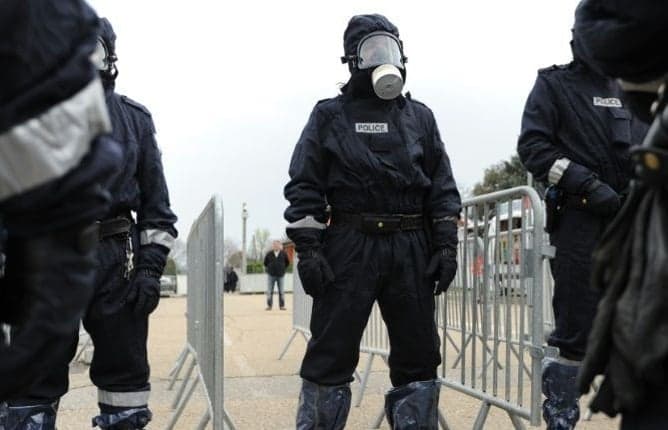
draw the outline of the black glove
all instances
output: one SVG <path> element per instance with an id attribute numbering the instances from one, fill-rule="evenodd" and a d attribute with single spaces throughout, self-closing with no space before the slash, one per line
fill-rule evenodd
<path id="1" fill-rule="evenodd" d="M 128 294 L 126 297 L 126 304 L 133 307 L 134 312 L 138 315 L 148 315 L 154 311 L 158 305 L 160 298 L 160 274 L 141 269 L 135 272 L 129 286 Z"/>
<path id="2" fill-rule="evenodd" d="M 312 250 L 299 254 L 299 261 L 297 267 L 300 278 L 305 292 L 314 298 L 321 296 L 325 291 L 326 287 L 334 281 L 334 273 L 324 257 L 319 251 Z"/>
<path id="3" fill-rule="evenodd" d="M 438 295 L 447 290 L 454 279 L 457 271 L 457 252 L 455 248 L 445 248 L 440 250 L 434 255 L 432 257 L 427 269 L 426 274 L 430 282 L 435 283 L 434 294 Z"/>
<path id="4" fill-rule="evenodd" d="M 583 206 L 591 212 L 601 216 L 610 216 L 618 212 L 621 206 L 621 198 L 610 186 L 594 178 L 586 184 L 583 195 Z"/>
<path id="5" fill-rule="evenodd" d="M 585 167 L 571 161 L 568 167 L 557 185 L 566 192 L 581 198 L 582 205 L 578 206 L 600 216 L 609 216 L 618 211 L 621 206 L 621 200 L 619 195 L 608 185 L 598 179 L 595 174 Z"/>

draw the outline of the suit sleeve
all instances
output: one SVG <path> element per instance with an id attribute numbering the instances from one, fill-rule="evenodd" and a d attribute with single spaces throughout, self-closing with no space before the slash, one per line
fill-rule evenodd
<path id="1" fill-rule="evenodd" d="M 319 136 L 318 111 L 315 107 L 304 129 L 294 150 L 289 170 L 290 180 L 284 190 L 285 198 L 289 201 L 289 205 L 285 212 L 285 218 L 289 224 L 286 230 L 288 237 L 294 241 L 298 252 L 302 252 L 308 249 L 318 248 L 320 244 L 322 231 L 326 228 L 327 215 L 326 210 L 327 205 L 325 193 L 328 165 Z"/>
<path id="2" fill-rule="evenodd" d="M 432 115 L 430 119 L 431 138 L 428 143 L 430 150 L 426 152 L 428 160 L 428 168 L 432 183 L 426 203 L 426 213 L 432 224 L 432 245 L 434 249 L 456 248 L 458 242 L 457 233 L 457 223 L 461 210 L 461 198 L 453 174 L 449 158 L 434 119 Z"/>
<path id="3" fill-rule="evenodd" d="M 168 191 L 161 160 L 161 155 L 155 139 L 153 125 L 151 121 L 141 141 L 141 150 L 139 158 L 138 179 L 140 190 L 140 206 L 137 213 L 140 236 L 140 244 L 138 266 L 160 273 L 163 271 L 167 256 L 177 236 L 177 232 L 174 226 L 177 219 L 175 215 L 171 210 Z"/>

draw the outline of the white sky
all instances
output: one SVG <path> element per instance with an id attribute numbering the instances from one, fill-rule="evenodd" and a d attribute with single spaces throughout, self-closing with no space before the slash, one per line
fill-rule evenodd
<path id="1" fill-rule="evenodd" d="M 434 112 L 460 188 L 465 190 L 481 179 L 484 168 L 514 154 L 522 110 L 538 68 L 570 61 L 570 29 L 577 0 L 445 1 L 423 2 L 367 0 L 307 1 L 233 1 L 191 0 L 187 2 L 149 0 L 89 0 L 100 16 L 109 17 L 118 35 L 117 47 L 119 75 L 116 90 L 146 105 L 153 113 L 174 211 L 180 216 L 178 227 L 184 240 L 191 225 L 213 193 L 222 195 L 225 209 L 225 236 L 241 242 L 241 202 L 248 202 L 250 233 L 256 228 L 268 228 L 274 238 L 284 235 L 283 211 L 288 203 L 282 197 L 292 150 L 315 102 L 337 95 L 337 83 L 348 80 L 347 66 L 340 63 L 343 30 L 352 14 L 381 12 L 399 27 L 409 61 L 406 89 L 417 99 L 426 103 Z"/>

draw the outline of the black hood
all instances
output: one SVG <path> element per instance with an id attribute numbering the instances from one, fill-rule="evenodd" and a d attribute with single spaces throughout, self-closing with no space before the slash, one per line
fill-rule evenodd
<path id="1" fill-rule="evenodd" d="M 635 82 L 643 82 L 657 79 L 668 72 L 668 57 L 665 53 L 668 43 L 668 10 L 664 0 L 582 0 L 576 11 L 576 21 L 574 31 L 574 52 L 585 60 L 592 66 L 607 75 Z"/>
<path id="2" fill-rule="evenodd" d="M 399 38 L 399 29 L 384 16 L 379 14 L 354 15 L 349 22 L 343 36 L 344 44 L 344 52 L 346 56 L 356 55 L 359 42 L 367 35 L 373 32 L 380 31 L 385 31 Z M 341 89 L 343 93 L 347 93 L 357 98 L 374 98 L 376 97 L 371 84 L 371 76 L 372 70 L 357 70 L 349 61 L 348 65 L 351 73 L 351 77 L 347 84 Z M 405 82 L 406 76 L 406 69 L 400 70 Z"/>
<path id="3" fill-rule="evenodd" d="M 103 17 L 104 18 L 100 18 L 100 36 L 103 40 L 108 50 L 110 55 L 116 55 L 115 46 L 117 36 L 109 20 Z"/>
<path id="4" fill-rule="evenodd" d="M 397 27 L 388 20 L 385 16 L 378 14 L 369 14 L 365 15 L 356 15 L 351 18 L 344 33 L 344 52 L 346 56 L 357 54 L 357 47 L 361 39 L 365 36 L 376 31 L 384 31 L 390 33 L 399 38 L 399 32 Z"/>

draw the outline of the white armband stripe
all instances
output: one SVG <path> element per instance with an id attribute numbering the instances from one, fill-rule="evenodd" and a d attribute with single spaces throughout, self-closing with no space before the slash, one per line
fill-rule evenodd
<path id="1" fill-rule="evenodd" d="M 322 230 L 326 229 L 326 224 L 318 222 L 311 214 L 299 220 L 289 224 L 287 227 L 288 229 L 305 228 L 312 228 Z"/>
<path id="2" fill-rule="evenodd" d="M 565 172 L 568 168 L 571 162 L 568 158 L 562 158 L 557 160 L 556 160 L 550 169 L 548 176 L 548 182 L 553 185 L 558 185 Z"/>
<path id="3" fill-rule="evenodd" d="M 156 229 L 149 229 L 143 230 L 140 234 L 140 245 L 144 245 L 155 244 L 161 245 L 171 250 L 173 246 L 176 239 L 168 232 Z"/>
<path id="4" fill-rule="evenodd" d="M 111 124 L 107 110 L 101 81 L 98 77 L 70 98 L 52 107 L 44 113 L 15 126 L 0 135 L 0 201 L 45 184 L 64 175 L 77 166 L 90 149 L 91 141 L 101 134 L 111 132 Z"/>

